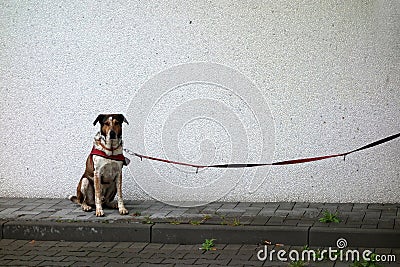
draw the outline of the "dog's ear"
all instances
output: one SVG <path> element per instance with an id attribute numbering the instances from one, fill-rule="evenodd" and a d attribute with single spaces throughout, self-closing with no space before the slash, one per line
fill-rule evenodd
<path id="1" fill-rule="evenodd" d="M 93 123 L 94 126 L 95 124 L 96 126 L 97 122 L 102 122 L 104 119 L 105 115 L 104 114 L 100 114 Z"/>
<path id="2" fill-rule="evenodd" d="M 119 120 L 122 122 L 124 122 L 129 125 L 128 121 L 127 120 L 124 116 L 125 115 L 119 114 Z"/>

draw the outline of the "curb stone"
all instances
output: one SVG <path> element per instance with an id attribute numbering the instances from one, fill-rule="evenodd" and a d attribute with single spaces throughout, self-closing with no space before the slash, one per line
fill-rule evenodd
<path id="1" fill-rule="evenodd" d="M 206 239 L 215 238 L 219 243 L 234 244 L 261 244 L 265 241 L 289 245 L 302 246 L 307 245 L 315 247 L 327 246 L 336 247 L 336 243 L 339 238 L 344 238 L 350 247 L 400 248 L 400 229 L 365 229 L 334 227 L 325 227 L 313 226 L 309 227 L 301 226 L 252 226 L 246 225 L 238 226 L 216 225 L 194 225 L 186 224 L 174 225 L 166 223 L 145 224 L 137 223 L 112 223 L 108 224 L 99 222 L 76 222 L 34 221 L 0 221 L 0 239 L 7 239 L 55 241 L 59 240 L 81 242 L 79 241 L 104 242 L 135 242 L 164 243 L 189 245 L 202 243 Z"/>
<path id="2" fill-rule="evenodd" d="M 3 239 L 3 225 L 7 222 L 5 221 L 4 221 L 0 220 L 0 239 Z"/>
<path id="3" fill-rule="evenodd" d="M 234 226 L 212 225 L 197 225 L 199 226 L 185 225 L 155 224 L 152 229 L 152 235 L 151 242 L 158 243 L 196 244 L 204 242 L 205 239 L 214 238 L 220 243 L 233 244 L 257 244 L 262 243 L 266 240 L 276 243 L 281 243 L 295 245 L 302 245 L 307 244 L 309 227 L 270 226 Z"/>
<path id="4" fill-rule="evenodd" d="M 2 232 L 3 234 L 2 238 L 7 239 L 38 240 L 48 241 L 53 240 L 78 241 L 101 241 L 105 242 L 109 241 L 130 242 L 150 242 L 151 225 L 137 224 L 127 224 L 117 223 L 113 224 L 95 223 L 71 223 L 48 221 L 13 221 L 4 223 Z"/>
<path id="5" fill-rule="evenodd" d="M 346 228 L 340 228 L 332 227 L 328 228 L 324 227 L 311 227 L 309 235 L 309 246 L 330 246 L 335 247 L 336 243 L 339 238 L 345 238 L 349 246 L 354 247 L 365 247 L 386 248 L 390 247 L 393 248 L 400 248 L 400 230 L 396 229 L 368 229 Z"/>

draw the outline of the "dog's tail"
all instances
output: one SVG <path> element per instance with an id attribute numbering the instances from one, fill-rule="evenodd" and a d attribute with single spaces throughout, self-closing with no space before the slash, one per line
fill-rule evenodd
<path id="1" fill-rule="evenodd" d="M 76 204 L 80 204 L 79 203 L 77 196 L 70 195 L 68 198 L 69 200 Z"/>

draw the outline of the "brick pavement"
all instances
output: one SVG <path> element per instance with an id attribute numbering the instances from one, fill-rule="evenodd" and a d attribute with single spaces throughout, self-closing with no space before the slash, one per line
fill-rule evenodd
<path id="1" fill-rule="evenodd" d="M 201 244 L 188 245 L 133 242 L 76 242 L 54 241 L 34 241 L 24 240 L 2 239 L 0 243 L 0 266 L 290 266 L 288 262 L 279 261 L 275 255 L 272 260 L 259 261 L 256 253 L 264 247 L 262 245 L 224 244 L 215 243 L 216 250 L 210 251 L 200 250 Z M 376 249 L 375 253 L 383 255 L 395 255 L 397 262 L 383 263 L 387 267 L 400 267 L 400 249 Z M 323 266 L 334 267 L 349 266 L 350 262 L 337 260 L 333 261 L 325 260 L 320 262 L 316 261 L 309 261 L 306 266 Z M 269 246 L 269 249 L 292 251 L 290 250 L 303 251 L 302 247 L 287 246 L 283 247 Z M 360 253 L 365 249 L 359 249 Z"/>
<path id="2" fill-rule="evenodd" d="M 150 266 L 154 265 L 177 266 L 288 266 L 288 262 L 272 261 L 260 262 L 256 256 L 257 251 L 263 247 L 262 243 L 267 240 L 273 243 L 285 243 L 284 250 L 298 249 L 307 244 L 316 247 L 335 245 L 338 237 L 346 238 L 350 246 L 368 247 L 382 253 L 397 255 L 397 263 L 384 264 L 384 266 L 400 266 L 400 204 L 392 204 L 304 203 L 241 203 L 225 203 L 219 202 L 197 207 L 176 207 L 153 201 L 125 201 L 130 213 L 127 217 L 119 215 L 117 210 L 105 209 L 106 217 L 96 218 L 93 212 L 84 212 L 76 205 L 65 199 L 42 199 L 0 198 L 0 266 L 125 266 Z M 318 221 L 325 209 L 333 213 L 337 212 L 342 222 L 325 224 Z M 216 238 L 216 250 L 206 252 L 199 249 L 200 245 L 206 238 Z M 311 262 L 306 266 L 350 266 L 344 262 L 325 262 L 319 263 Z"/>
<path id="3" fill-rule="evenodd" d="M 116 210 L 105 209 L 106 217 L 95 217 L 94 212 L 83 212 L 79 206 L 72 204 L 68 199 L 46 199 L 0 198 L 0 220 L 31 220 L 67 222 L 79 221 L 102 222 L 122 222 L 126 223 L 141 222 L 147 219 L 155 223 L 177 223 L 186 224 L 199 222 L 203 224 L 233 224 L 236 219 L 241 225 L 262 226 L 274 226 L 278 225 L 301 226 L 337 227 L 352 228 L 387 229 L 400 229 L 400 203 L 395 204 L 339 203 L 304 203 L 300 202 L 252 203 L 239 202 L 229 203 L 217 202 L 198 207 L 176 207 L 155 201 L 126 201 L 126 205 L 130 211 L 130 215 L 121 217 Z M 340 224 L 328 224 L 320 223 L 318 219 L 326 209 L 333 213 L 338 212 L 341 220 Z"/>

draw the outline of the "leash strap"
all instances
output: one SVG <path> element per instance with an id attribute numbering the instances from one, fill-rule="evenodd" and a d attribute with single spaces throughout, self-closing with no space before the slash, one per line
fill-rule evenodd
<path id="1" fill-rule="evenodd" d="M 143 155 L 133 152 L 128 149 L 124 149 L 124 151 L 130 154 L 141 158 L 141 160 L 146 159 L 150 160 L 163 162 L 171 164 L 187 166 L 197 168 L 196 172 L 201 168 L 243 168 L 254 167 L 267 166 L 284 165 L 288 165 L 304 163 L 323 160 L 331 158 L 340 157 L 345 157 L 350 154 L 370 148 L 374 147 L 381 144 L 388 142 L 399 137 L 400 137 L 400 133 L 398 133 L 379 140 L 359 148 L 343 153 L 339 154 L 335 154 L 323 156 L 306 158 L 295 159 L 283 161 L 268 163 L 247 163 L 229 164 L 207 165 L 202 165 L 192 164 L 174 161 L 153 157 Z"/>

